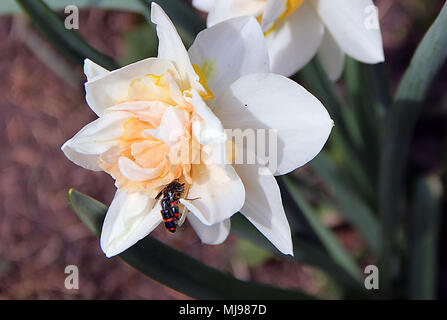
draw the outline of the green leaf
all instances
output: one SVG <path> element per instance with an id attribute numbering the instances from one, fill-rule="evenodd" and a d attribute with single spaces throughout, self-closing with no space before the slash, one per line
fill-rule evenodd
<path id="1" fill-rule="evenodd" d="M 274 256 L 272 252 L 265 249 L 252 243 L 252 242 L 241 239 L 240 240 L 237 246 L 237 257 L 251 267 L 255 267 L 263 265 L 266 261 Z"/>
<path id="2" fill-rule="evenodd" d="M 347 172 L 352 178 L 351 180 L 354 187 L 363 198 L 370 200 L 374 198 L 374 192 L 369 178 L 364 167 L 365 162 L 361 155 L 358 142 L 354 138 L 356 137 L 355 124 L 348 122 L 350 119 L 348 116 L 350 111 L 341 103 L 339 98 L 336 94 L 333 83 L 329 80 L 324 70 L 316 57 L 296 74 L 292 79 L 299 80 L 308 86 L 309 91 L 319 99 L 328 111 L 335 124 L 333 131 L 328 143 L 335 144 L 336 148 L 340 150 L 343 157 L 342 161 L 349 170 Z"/>
<path id="3" fill-rule="evenodd" d="M 346 270 L 354 279 L 361 280 L 361 273 L 360 269 L 341 245 L 335 235 L 320 222 L 317 217 L 315 212 L 305 199 L 301 195 L 300 191 L 291 178 L 287 176 L 283 176 L 282 178 L 289 191 L 314 231 L 316 233 L 328 252 L 331 258 Z"/>
<path id="4" fill-rule="evenodd" d="M 311 92 L 319 98 L 328 111 L 332 119 L 334 120 L 337 130 L 339 130 L 342 137 L 346 142 L 348 146 L 354 149 L 355 144 L 345 122 L 345 119 L 343 115 L 343 107 L 339 99 L 336 95 L 332 83 L 328 78 L 318 59 L 315 58 L 303 68 L 294 76 L 291 78 L 298 82 L 302 82 L 308 85 Z"/>
<path id="5" fill-rule="evenodd" d="M 124 36 L 124 49 L 122 54 L 118 60 L 120 63 L 120 65 L 126 65 L 151 57 L 157 56 L 158 44 L 158 38 L 156 32 L 155 27 L 152 23 L 148 23 L 144 22 L 135 27 L 127 32 Z"/>
<path id="6" fill-rule="evenodd" d="M 379 190 L 379 207 L 382 223 L 382 227 L 381 274 L 382 288 L 392 287 L 392 279 L 398 276 L 399 270 L 394 268 L 396 254 L 396 230 L 403 215 L 403 186 L 409 148 L 415 127 L 423 108 L 423 103 L 434 79 L 447 58 L 447 4 L 445 4 L 441 12 L 420 43 L 411 61 L 410 65 L 401 81 L 395 97 L 394 102 L 387 115 L 386 131 L 383 150 L 380 165 Z"/>
<path id="7" fill-rule="evenodd" d="M 436 176 L 417 179 L 414 193 L 414 209 L 412 213 L 410 239 L 410 268 L 409 295 L 410 299 L 427 299 L 431 300 L 436 298 L 437 282 L 437 263 L 439 236 L 440 210 L 442 191 L 442 187 L 440 179 Z"/>
<path id="8" fill-rule="evenodd" d="M 142 273 L 163 284 L 197 299 L 310 299 L 311 297 L 301 292 L 293 290 L 285 290 L 262 284 L 238 280 L 230 275 L 210 267 L 170 247 L 151 237 L 149 235 L 118 256 L 124 261 Z M 78 216 L 96 236 L 100 236 L 103 220 L 108 209 L 105 205 L 71 188 L 68 194 L 70 205 Z"/>
<path id="9" fill-rule="evenodd" d="M 0 4 L 0 14 L 3 15 L 13 14 L 19 12 L 20 12 L 20 8 L 15 1 L 1 1 Z"/>
<path id="10" fill-rule="evenodd" d="M 79 8 L 84 8 L 89 7 L 106 9 L 113 10 L 120 10 L 143 13 L 146 13 L 146 8 L 141 4 L 139 0 L 125 0 L 127 1 L 119 0 L 45 0 L 45 3 L 50 7 L 55 10 L 60 10 L 65 8 L 66 6 L 73 5 L 77 6 Z M 1 1 L 0 8 L 0 15 L 4 15 L 13 14 L 20 12 L 20 7 L 17 3 L 13 1 L 8 0 L 6 1 Z"/>
<path id="11" fill-rule="evenodd" d="M 80 8 L 98 8 L 108 10 L 118 10 L 139 13 L 148 18 L 150 17 L 150 0 L 45 0 L 45 4 L 54 10 L 61 10 L 70 5 L 74 5 Z M 189 38 L 188 42 L 194 39 L 195 35 L 206 27 L 204 20 L 188 5 L 184 1 L 178 0 L 158 0 L 157 2 L 167 13 L 175 24 L 188 33 L 187 37 Z M 20 6 L 15 2 L 10 0 L 0 1 L 0 15 L 14 14 L 20 12 Z"/>
<path id="12" fill-rule="evenodd" d="M 385 63 L 381 63 L 379 64 L 361 64 L 365 70 L 366 74 L 367 87 L 369 88 L 369 96 L 371 97 L 373 106 L 376 110 L 375 112 L 377 113 L 380 120 L 384 120 L 387 111 L 390 107 L 392 102 L 391 99 L 391 93 L 390 89 L 389 76 L 385 69 Z"/>
<path id="13" fill-rule="evenodd" d="M 345 183 L 337 168 L 325 152 L 321 152 L 311 163 L 311 166 L 329 189 L 334 196 L 337 202 L 341 207 L 340 213 L 363 235 L 367 243 L 372 250 L 376 252 L 379 250 L 380 236 L 380 227 L 377 220 L 374 216 L 373 212 L 369 206 Z"/>
<path id="14" fill-rule="evenodd" d="M 343 293 L 344 297 L 356 297 L 354 298 L 364 297 L 368 294 L 361 283 L 350 275 L 347 271 L 330 257 L 328 253 L 322 245 L 308 237 L 306 237 L 301 233 L 292 233 L 294 249 L 294 254 L 293 259 L 298 262 L 310 265 L 318 268 L 326 273 L 328 277 L 334 281 L 338 287 Z M 242 214 L 239 213 L 232 216 L 231 221 L 231 232 L 237 236 L 253 243 L 274 253 L 279 257 L 284 258 L 284 256 L 272 245 L 270 241 L 261 234 Z"/>
<path id="15" fill-rule="evenodd" d="M 119 66 L 110 58 L 104 55 L 99 52 L 87 43 L 83 39 L 78 33 L 73 30 L 66 29 L 64 24 L 55 12 L 53 11 L 40 0 L 16 0 L 23 10 L 28 16 L 37 29 L 62 53 L 73 62 L 82 64 L 85 58 L 89 58 L 97 63 L 110 70 L 115 69 Z"/>
<path id="16" fill-rule="evenodd" d="M 126 1 L 118 0 L 73 0 L 67 1 L 51 0 L 44 2 L 41 0 L 16 0 L 17 4 L 22 8 L 36 27 L 59 51 L 74 63 L 82 64 L 85 58 L 89 58 L 97 63 L 110 70 L 116 69 L 120 66 L 109 57 L 101 53 L 91 46 L 74 30 L 67 30 L 59 17 L 51 8 L 55 10 L 61 9 L 68 5 L 75 5 L 80 8 L 87 7 L 97 7 L 105 9 L 111 9 L 126 10 L 140 13 L 150 21 L 150 1 L 138 0 L 130 0 Z M 180 35 L 186 47 L 190 46 L 195 38 L 195 35 L 206 27 L 204 20 L 189 6 L 183 2 L 178 0 L 161 0 L 157 1 L 167 13 L 175 24 Z M 139 34 L 141 43 L 145 43 L 145 54 L 156 55 L 155 46 L 157 42 L 152 39 L 149 32 L 146 38 Z M 0 6 L 0 13 L 11 13 L 18 9 L 17 5 Z M 131 60 L 136 60 L 126 57 L 122 61 Z"/>
<path id="17" fill-rule="evenodd" d="M 375 82 L 373 77 L 369 78 L 369 74 L 373 69 L 351 58 L 346 58 L 345 81 L 348 93 L 349 108 L 355 117 L 355 122 L 358 128 L 361 141 L 360 146 L 360 151 L 364 160 L 364 167 L 366 171 L 373 190 L 377 190 L 378 184 L 378 176 L 380 152 L 381 149 L 382 119 L 380 115 L 380 110 L 381 103 L 375 103 L 376 99 L 376 92 L 372 92 Z"/>

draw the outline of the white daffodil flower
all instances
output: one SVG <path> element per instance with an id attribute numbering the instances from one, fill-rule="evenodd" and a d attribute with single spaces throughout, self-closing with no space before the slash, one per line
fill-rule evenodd
<path id="1" fill-rule="evenodd" d="M 116 181 L 117 191 L 106 215 L 101 236 L 101 248 L 108 257 L 121 253 L 154 230 L 162 222 L 161 207 L 157 194 L 173 181 L 184 183 L 186 192 L 180 199 L 182 209 L 188 210 L 187 218 L 204 244 L 219 244 L 225 240 L 230 230 L 230 217 L 240 210 L 283 254 L 293 254 L 290 228 L 282 205 L 280 191 L 273 175 L 268 169 L 259 175 L 262 164 L 234 164 L 231 156 L 229 161 L 218 161 L 221 150 L 240 148 L 230 141 L 226 129 L 277 129 L 278 149 L 277 174 L 287 173 L 304 164 L 318 154 L 329 136 L 333 123 L 323 105 L 301 86 L 282 76 L 269 73 L 268 55 L 260 26 L 253 17 L 242 17 L 223 22 L 201 32 L 188 52 L 185 48 L 173 24 L 158 4 L 152 3 L 151 21 L 156 24 L 159 41 L 159 57 L 146 59 L 111 72 L 87 59 L 84 68 L 87 79 L 85 86 L 87 103 L 99 118 L 87 125 L 61 147 L 71 161 L 87 169 L 108 172 Z M 224 151 L 224 160 L 231 153 Z"/>
<path id="2" fill-rule="evenodd" d="M 270 57 L 271 71 L 287 76 L 291 76 L 305 65 L 317 54 L 324 68 L 330 79 L 335 80 L 339 78 L 343 70 L 345 54 L 359 61 L 370 64 L 384 62 L 384 57 L 382 40 L 376 7 L 371 0 L 193 0 L 193 5 L 200 10 L 208 12 L 207 25 L 209 27 L 228 19 L 241 16 L 252 15 L 256 17 L 260 23 L 264 32 Z"/>

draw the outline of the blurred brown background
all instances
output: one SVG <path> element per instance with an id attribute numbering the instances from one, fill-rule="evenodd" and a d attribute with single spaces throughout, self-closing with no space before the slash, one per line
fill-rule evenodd
<path id="1" fill-rule="evenodd" d="M 67 160 L 60 150 L 61 145 L 95 117 L 85 102 L 82 82 L 78 82 L 80 68 L 71 66 L 73 77 L 66 80 L 36 57 L 35 50 L 42 54 L 49 54 L 32 27 L 28 26 L 22 17 L 0 16 L 0 151 L 0 299 L 183 299 L 187 297 L 140 274 L 118 258 L 107 259 L 100 250 L 98 241 L 69 208 L 67 201 L 67 190 L 73 187 L 108 204 L 115 193 L 113 181 L 107 174 L 91 172 L 78 167 Z M 291 288 L 298 287 L 307 292 L 330 298 L 337 298 L 324 274 L 310 267 L 277 259 L 261 251 L 252 259 L 247 259 L 244 253 L 253 249 L 232 235 L 224 244 L 217 246 L 200 245 L 200 241 L 187 224 L 181 231 L 172 236 L 160 227 L 153 233 L 155 237 L 212 266 L 232 273 L 237 277 Z M 387 67 L 394 88 L 407 65 L 416 46 L 442 6 L 444 0 L 376 0 L 380 13 Z M 447 76 L 444 72 L 435 83 L 412 147 L 412 170 L 436 170 L 444 144 Z M 140 19 L 136 14 L 96 10 L 81 10 L 79 32 L 97 49 L 114 57 L 123 57 L 127 51 L 123 36 L 138 24 Z M 68 290 L 64 288 L 65 265 L 78 265 L 80 273 L 79 290 Z M 347 247 L 354 251 L 359 244 L 356 235 L 348 231 L 339 235 Z"/>

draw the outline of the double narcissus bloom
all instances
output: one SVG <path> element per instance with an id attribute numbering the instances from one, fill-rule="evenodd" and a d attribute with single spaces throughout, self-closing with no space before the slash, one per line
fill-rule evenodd
<path id="1" fill-rule="evenodd" d="M 159 41 L 158 57 L 146 59 L 110 72 L 89 60 L 85 61 L 86 86 L 86 101 L 99 118 L 87 125 L 61 147 L 71 161 L 87 169 L 108 172 L 116 181 L 117 192 L 107 212 L 101 235 L 101 248 L 109 258 L 122 252 L 150 233 L 162 222 L 160 201 L 155 196 L 170 183 L 176 180 L 185 184 L 186 194 L 179 200 L 188 211 L 187 218 L 204 244 L 219 244 L 225 240 L 230 230 L 230 217 L 240 210 L 283 254 L 293 254 L 290 229 L 282 205 L 280 191 L 273 174 L 259 163 L 249 164 L 235 164 L 229 150 L 242 148 L 229 140 L 226 129 L 277 129 L 278 149 L 276 174 L 285 174 L 304 164 L 316 156 L 326 142 L 333 124 L 326 110 L 318 100 L 296 83 L 282 76 L 269 73 L 268 55 L 260 26 L 253 17 L 240 17 L 223 22 L 201 32 L 187 52 L 174 26 L 162 9 L 153 2 L 150 20 L 156 24 Z"/>
<path id="2" fill-rule="evenodd" d="M 329 77 L 333 80 L 338 79 L 343 71 L 344 59 L 345 54 L 361 62 L 372 64 L 384 61 L 382 41 L 376 8 L 371 0 L 193 0 L 193 5 L 197 8 L 208 13 L 207 22 L 208 27 L 230 18 L 249 15 L 256 16 L 264 32 L 270 57 L 271 71 L 287 76 L 292 75 L 311 60 L 317 52 L 321 62 Z"/>

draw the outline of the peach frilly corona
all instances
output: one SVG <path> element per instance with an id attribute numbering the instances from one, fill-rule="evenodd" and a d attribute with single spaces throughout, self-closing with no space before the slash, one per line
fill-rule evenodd
<path id="1" fill-rule="evenodd" d="M 280 191 L 274 176 L 287 173 L 303 165 L 317 155 L 324 145 L 334 124 L 323 105 L 306 90 L 291 80 L 269 72 L 268 54 L 262 30 L 254 17 L 240 17 L 220 23 L 199 33 L 191 48 L 187 52 L 171 20 L 157 4 L 152 3 L 151 20 L 156 24 L 159 41 L 158 57 L 146 59 L 110 72 L 87 58 L 84 68 L 87 79 L 85 86 L 87 103 L 98 118 L 84 127 L 62 146 L 62 150 L 72 162 L 89 170 L 105 171 L 114 178 L 117 191 L 106 215 L 101 235 L 101 248 L 108 257 L 121 253 L 154 230 L 162 221 L 160 200 L 156 195 L 174 180 L 185 184 L 185 193 L 180 200 L 188 221 L 205 244 L 220 244 L 227 238 L 231 226 L 230 217 L 239 211 L 284 254 L 294 254 L 290 229 L 282 204 Z M 226 133 L 230 129 L 277 129 L 278 147 L 276 172 L 266 171 L 262 163 L 236 164 L 229 150 L 244 148 L 233 144 Z M 242 150 L 256 155 L 256 150 Z"/>
<path id="2" fill-rule="evenodd" d="M 141 192 L 153 197 L 167 184 L 176 179 L 181 179 L 188 184 L 192 184 L 191 169 L 191 164 L 200 162 L 196 160 L 200 155 L 200 146 L 192 134 L 192 123 L 202 118 L 195 111 L 190 98 L 186 97 L 187 92 L 182 93 L 176 82 L 172 71 L 168 70 L 162 76 L 146 75 L 132 81 L 129 87 L 129 92 L 126 98 L 115 106 L 108 108 L 106 112 L 124 111 L 123 117 L 127 119 L 122 123 L 122 135 L 118 140 L 117 145 L 98 156 L 98 165 L 115 179 L 117 188 L 130 193 Z"/>

